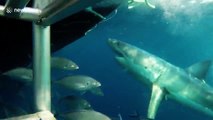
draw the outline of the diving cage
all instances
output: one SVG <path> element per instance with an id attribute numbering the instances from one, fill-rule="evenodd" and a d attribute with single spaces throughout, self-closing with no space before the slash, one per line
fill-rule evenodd
<path id="1" fill-rule="evenodd" d="M 50 26 L 55 23 L 69 16 L 86 8 L 94 5 L 103 0 L 86 0 L 88 1 L 82 0 L 33 0 L 33 7 L 27 7 L 27 4 L 32 1 L 28 0 L 7 0 L 5 5 L 0 5 L 0 16 L 7 17 L 14 19 L 17 19 L 31 21 L 33 26 L 32 28 L 33 36 L 33 71 L 34 81 L 33 79 L 34 93 L 34 109 L 35 113 L 26 115 L 8 118 L 1 120 L 54 120 L 56 119 L 51 112 L 51 87 L 50 82 L 51 84 L 50 75 L 50 55 L 51 57 L 50 48 Z"/>

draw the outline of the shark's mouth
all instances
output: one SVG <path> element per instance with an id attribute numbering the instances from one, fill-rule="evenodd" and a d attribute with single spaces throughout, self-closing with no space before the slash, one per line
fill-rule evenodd
<path id="1" fill-rule="evenodd" d="M 108 42 L 111 47 L 115 52 L 116 54 L 115 58 L 117 62 L 121 65 L 126 68 L 127 65 L 128 67 L 128 61 L 125 56 L 125 55 L 122 50 L 122 46 L 123 48 L 125 44 L 123 42 L 113 39 L 109 39 Z"/>
<path id="2" fill-rule="evenodd" d="M 119 58 L 126 58 L 124 56 L 120 51 L 116 51 L 116 56 L 114 57 Z"/>

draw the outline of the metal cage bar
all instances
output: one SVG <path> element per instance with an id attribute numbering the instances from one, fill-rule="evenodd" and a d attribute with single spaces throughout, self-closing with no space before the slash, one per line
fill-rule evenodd
<path id="1" fill-rule="evenodd" d="M 89 1 L 81 0 L 56 0 L 56 1 L 50 4 L 42 10 L 41 17 L 41 23 L 39 24 L 45 25 L 49 25 L 61 20 L 70 15 L 80 11 L 81 10 L 93 5 L 98 2 L 103 1 L 101 0 L 87 0 Z"/>
<path id="2" fill-rule="evenodd" d="M 51 103 L 50 78 L 50 26 L 45 27 L 40 25 L 33 24 L 33 64 L 34 82 L 34 89 L 35 111 L 51 110 Z"/>

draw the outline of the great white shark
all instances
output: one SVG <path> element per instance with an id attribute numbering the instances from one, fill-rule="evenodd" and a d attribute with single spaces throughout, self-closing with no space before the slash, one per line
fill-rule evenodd
<path id="1" fill-rule="evenodd" d="M 141 82 L 147 85 L 152 89 L 151 97 L 148 108 L 147 119 L 155 119 L 157 111 L 161 102 L 166 98 L 171 98 L 185 105 L 207 114 L 213 117 L 213 88 L 204 81 L 204 78 L 212 62 L 209 60 L 203 62 L 197 63 L 191 66 L 186 69 L 183 69 L 172 64 L 160 58 L 141 49 L 137 47 L 121 41 L 114 39 L 109 39 L 109 45 L 119 54 L 115 59 L 138 79 Z"/>

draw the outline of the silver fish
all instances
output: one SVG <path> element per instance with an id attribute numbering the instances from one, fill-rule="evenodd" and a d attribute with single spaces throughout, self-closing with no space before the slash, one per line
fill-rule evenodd
<path id="1" fill-rule="evenodd" d="M 61 113 L 67 113 L 72 111 L 87 110 L 92 110 L 91 104 L 86 100 L 80 97 L 76 96 L 68 96 L 61 98 L 58 102 L 58 109 L 59 107 L 58 112 Z"/>
<path id="2" fill-rule="evenodd" d="M 85 92 L 94 88 L 102 86 L 100 85 L 102 84 L 93 78 L 88 76 L 82 75 L 75 75 L 73 76 L 69 76 L 65 77 L 60 80 L 54 81 L 56 82 L 52 82 L 58 85 L 66 88 L 73 91 L 81 92 Z"/>
<path id="3" fill-rule="evenodd" d="M 51 57 L 51 68 L 53 68 L 65 70 L 75 70 L 79 69 L 79 66 L 74 62 L 66 58 L 60 57 Z"/>
<path id="4" fill-rule="evenodd" d="M 33 79 L 33 74 L 32 69 L 20 67 L 13 69 L 6 72 L 1 75 L 4 75 L 9 76 L 11 78 L 17 80 L 21 82 L 28 83 L 26 82 L 31 82 Z"/>

